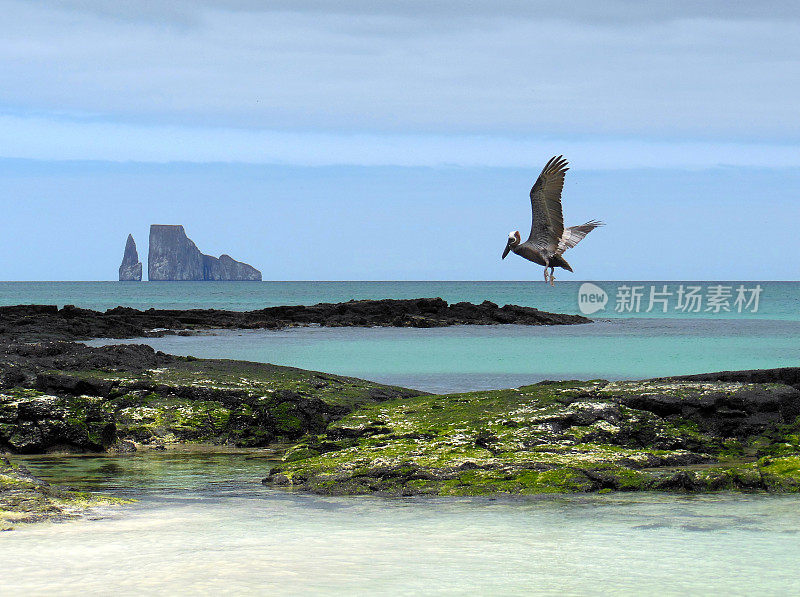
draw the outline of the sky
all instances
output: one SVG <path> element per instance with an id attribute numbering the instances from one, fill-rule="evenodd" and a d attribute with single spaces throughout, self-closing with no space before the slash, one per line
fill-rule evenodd
<path id="1" fill-rule="evenodd" d="M 0 0 L 0 249 L 0 280 L 115 280 L 127 233 L 133 234 L 146 270 L 147 232 L 151 223 L 181 224 L 204 253 L 228 253 L 259 268 L 266 279 L 541 279 L 541 268 L 514 256 L 499 260 L 509 230 L 527 235 L 530 224 L 529 188 L 549 156 L 563 154 L 572 162 L 562 196 L 567 226 L 595 218 L 607 223 L 566 255 L 576 272 L 559 279 L 799 279 L 800 120 L 797 116 L 800 87 L 800 9 L 795 2 L 548 2 L 526 1 L 215 0 L 115 2 L 80 0 L 27 2 Z"/>

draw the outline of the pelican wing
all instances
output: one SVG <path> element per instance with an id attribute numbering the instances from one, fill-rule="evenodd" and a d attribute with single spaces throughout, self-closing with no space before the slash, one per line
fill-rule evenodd
<path id="1" fill-rule="evenodd" d="M 561 156 L 550 158 L 530 191 L 530 195 L 532 210 L 532 227 L 528 242 L 551 254 L 555 254 L 564 232 L 561 198 L 565 174 L 568 169 L 568 161 Z"/>
<path id="2" fill-rule="evenodd" d="M 592 220 L 584 224 L 565 228 L 558 244 L 556 254 L 561 255 L 568 249 L 575 247 L 585 236 L 595 228 L 603 225 L 601 221 Z"/>

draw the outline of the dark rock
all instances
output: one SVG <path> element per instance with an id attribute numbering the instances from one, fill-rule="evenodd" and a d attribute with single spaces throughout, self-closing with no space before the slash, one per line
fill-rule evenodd
<path id="1" fill-rule="evenodd" d="M 127 240 L 122 262 L 119 268 L 119 281 L 142 281 L 142 265 L 138 258 L 138 254 L 134 239 L 129 233 Z"/>
<path id="2" fill-rule="evenodd" d="M 165 310 L 150 309 L 143 311 L 125 307 L 118 307 L 101 312 L 67 306 L 61 309 L 47 305 L 25 305 L 0 307 L 0 340 L 71 340 L 101 337 L 118 338 L 153 336 L 192 330 L 211 329 L 276 329 L 284 327 L 316 325 L 332 327 L 435 327 L 459 325 L 568 325 L 588 323 L 592 320 L 578 315 L 547 313 L 533 308 L 510 305 L 499 307 L 491 303 L 478 305 L 459 303 L 450 305 L 439 297 L 402 300 L 367 300 L 342 303 L 272 307 L 253 311 L 230 311 L 211 309 Z"/>
<path id="3" fill-rule="evenodd" d="M 260 281 L 262 277 L 260 272 L 248 264 L 236 261 L 228 255 L 223 254 L 218 258 L 203 254 L 187 236 L 182 225 L 152 225 L 150 229 L 148 267 L 148 280 L 235 280 Z"/>
<path id="4" fill-rule="evenodd" d="M 267 477 L 262 480 L 262 484 L 266 485 L 270 484 L 276 486 L 287 486 L 291 484 L 290 479 L 285 475 L 278 472 L 272 474 L 271 472 Z"/>
<path id="5" fill-rule="evenodd" d="M 43 391 L 58 392 L 76 395 L 89 395 L 106 397 L 110 395 L 114 384 L 110 381 L 94 379 L 84 379 L 72 376 L 60 374 L 49 374 L 43 373 L 36 376 L 36 388 Z"/>
<path id="6" fill-rule="evenodd" d="M 670 474 L 656 481 L 653 486 L 654 489 L 664 491 L 680 491 L 693 492 L 704 488 L 690 471 L 682 470 Z"/>
<path id="7" fill-rule="evenodd" d="M 787 367 L 785 368 L 780 368 L 753 370 L 729 371 L 668 377 L 660 379 L 671 381 L 709 381 L 755 383 L 780 383 L 797 387 L 800 389 L 800 367 Z"/>
<path id="8" fill-rule="evenodd" d="M 654 380 L 641 383 L 640 392 L 630 392 L 630 383 L 621 391 L 617 392 L 618 385 L 609 384 L 602 389 L 600 394 L 628 407 L 653 413 L 668 420 L 685 420 L 695 422 L 700 429 L 723 437 L 747 437 L 779 424 L 791 423 L 795 420 L 800 402 L 800 390 L 788 385 L 769 383 L 742 385 L 737 382 L 700 382 L 664 380 Z"/>
<path id="9" fill-rule="evenodd" d="M 43 451 L 44 445 L 43 437 L 41 429 L 35 424 L 29 421 L 18 422 L 12 434 L 4 440 L 12 450 L 22 453 L 30 453 Z"/>
<path id="10" fill-rule="evenodd" d="M 17 386 L 26 385 L 25 379 L 37 380 L 31 387 L 38 386 L 42 388 L 76 387 L 77 380 L 62 378 L 57 374 L 51 374 L 51 370 L 106 370 L 139 372 L 143 370 L 175 363 L 178 358 L 155 350 L 148 345 L 115 345 L 99 348 L 68 342 L 41 342 L 34 344 L 11 343 L 0 346 L 0 376 L 10 380 L 8 387 Z M 87 380 L 86 393 L 95 394 L 95 388 L 103 388 L 102 396 L 111 388 L 100 380 Z"/>
<path id="11" fill-rule="evenodd" d="M 483 429 L 485 430 L 480 430 L 475 439 L 475 445 L 479 447 L 487 450 L 491 452 L 494 452 L 493 444 L 498 441 L 497 436 L 487 430 Z"/>
<path id="12" fill-rule="evenodd" d="M 261 272 L 248 264 L 234 260 L 233 258 L 226 254 L 222 254 L 219 258 L 203 254 L 204 280 L 223 281 L 229 280 L 248 281 L 261 281 L 262 277 Z"/>

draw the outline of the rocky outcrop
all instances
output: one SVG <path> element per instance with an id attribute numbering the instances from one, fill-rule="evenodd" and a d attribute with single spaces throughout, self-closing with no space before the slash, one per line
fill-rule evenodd
<path id="1" fill-rule="evenodd" d="M 511 305 L 500 306 L 487 300 L 478 305 L 464 302 L 449 304 L 441 298 L 365 300 L 331 304 L 280 306 L 245 312 L 208 309 L 141 311 L 121 306 L 102 312 L 68 306 L 28 305 L 0 307 L 0 339 L 74 340 L 99 337 L 124 338 L 160 335 L 206 329 L 277 329 L 286 327 L 316 325 L 335 327 L 414 327 L 423 328 L 459 325 L 491 325 L 506 324 L 529 325 L 565 325 L 590 323 L 590 319 L 577 315 L 549 313 L 534 308 Z"/>
<path id="2" fill-rule="evenodd" d="M 164 354 L 142 345 L 93 348 L 78 344 L 61 342 L 5 345 L 0 354 L 0 449 L 14 453 L 127 451 L 136 446 L 162 447 L 172 443 L 198 442 L 246 447 L 265 446 L 277 441 L 296 440 L 306 433 L 323 433 L 327 425 L 363 404 L 420 395 L 417 391 L 345 377 L 265 364 L 184 358 Z"/>
<path id="3" fill-rule="evenodd" d="M 261 281 L 262 277 L 260 271 L 245 263 L 241 262 L 235 260 L 226 253 L 217 258 L 207 255 L 203 255 L 203 272 L 204 280 L 218 281 Z"/>
<path id="4" fill-rule="evenodd" d="M 709 381 L 755 383 L 780 383 L 793 386 L 800 391 L 800 367 L 785 367 L 787 368 L 752 370 L 727 371 L 662 378 L 663 380 L 686 381 Z"/>
<path id="5" fill-rule="evenodd" d="M 161 450 L 168 444 L 205 443 L 246 447 L 291 446 L 263 482 L 323 494 L 476 495 L 614 491 L 742 491 L 800 492 L 800 389 L 769 380 L 791 376 L 788 370 L 744 374 L 764 379 L 764 383 L 659 380 L 608 382 L 545 382 L 513 389 L 436 396 L 341 376 L 264 364 L 166 355 L 140 345 L 94 348 L 70 342 L 0 344 L 0 450 L 17 453 Z M 12 485 L 22 472 L 0 481 Z"/>
<path id="6" fill-rule="evenodd" d="M 148 277 L 150 281 L 159 280 L 203 280 L 203 255 L 194 243 L 186 236 L 183 226 L 177 225 L 151 225 L 149 238 Z"/>
<path id="7" fill-rule="evenodd" d="M 786 385 L 719 382 L 548 382 L 516 389 L 466 393 L 446 396 L 424 396 L 374 405 L 366 405 L 329 426 L 325 434 L 308 436 L 287 451 L 283 462 L 271 470 L 263 482 L 271 486 L 286 487 L 323 494 L 462 495 L 524 494 L 614 491 L 713 491 L 724 490 L 800 492 L 800 420 L 796 419 L 800 391 Z"/>
<path id="8" fill-rule="evenodd" d="M 691 422 L 700 430 L 717 436 L 742 438 L 759 434 L 763 430 L 794 422 L 800 415 L 800 390 L 777 380 L 785 370 L 766 370 L 762 376 L 763 382 L 755 383 L 750 378 L 733 381 L 679 380 L 657 380 L 638 382 L 613 382 L 605 386 L 598 395 L 628 407 L 651 412 L 667 420 Z"/>
<path id="9" fill-rule="evenodd" d="M 142 264 L 139 260 L 135 242 L 131 234 L 128 234 L 122 262 L 119 268 L 119 281 L 142 281 Z"/>
<path id="10" fill-rule="evenodd" d="M 148 267 L 148 278 L 152 281 L 198 281 L 203 280 L 258 281 L 262 279 L 261 272 L 246 263 L 239 262 L 227 255 L 223 255 L 219 258 L 203 254 L 186 234 L 182 225 L 152 225 L 150 229 Z"/>

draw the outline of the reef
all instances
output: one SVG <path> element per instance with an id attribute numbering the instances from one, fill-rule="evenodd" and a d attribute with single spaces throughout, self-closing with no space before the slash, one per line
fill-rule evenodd
<path id="1" fill-rule="evenodd" d="M 53 305 L 24 305 L 0 307 L 0 341 L 80 340 L 100 337 L 109 338 L 133 338 L 212 329 L 276 329 L 295 326 L 362 327 L 411 327 L 426 328 L 459 325 L 491 325 L 506 324 L 529 325 L 565 325 L 589 323 L 590 319 L 577 315 L 548 313 L 534 308 L 511 305 L 500 306 L 487 300 L 478 305 L 464 302 L 449 304 L 440 297 L 401 300 L 366 300 L 310 305 L 280 306 L 250 311 L 234 311 L 210 309 L 170 310 L 150 309 L 143 311 L 125 307 L 118 307 L 102 312 L 67 305 L 60 309 Z"/>
<path id="2" fill-rule="evenodd" d="M 365 406 L 330 425 L 324 434 L 309 435 L 288 450 L 283 460 L 263 481 L 265 485 L 332 495 L 375 494 L 402 496 L 423 494 L 452 496 L 627 491 L 718 491 L 723 490 L 789 492 L 800 491 L 800 390 L 787 384 L 651 380 L 638 382 L 549 382 L 515 389 L 437 396 L 428 395 Z M 776 378 L 786 373 L 775 369 Z"/>
<path id="3" fill-rule="evenodd" d="M 36 522 L 47 520 L 64 520 L 79 517 L 101 506 L 117 505 L 129 501 L 96 494 L 76 491 L 52 485 L 46 481 L 33 475 L 25 467 L 13 465 L 6 457 L 0 455 L 0 531 L 12 530 L 16 524 Z"/>
<path id="4" fill-rule="evenodd" d="M 360 406 L 390 399 L 417 396 L 420 392 L 339 376 L 260 363 L 177 357 L 154 351 L 150 346 L 135 345 L 92 348 L 81 344 L 59 342 L 5 345 L 0 353 L 0 449 L 13 453 L 132 451 L 143 447 L 158 448 L 181 443 L 199 443 L 243 447 L 260 447 L 294 441 L 308 433 L 323 433 L 327 426 Z"/>
<path id="5" fill-rule="evenodd" d="M 263 479 L 266 486 L 325 494 L 440 495 L 480 495 L 623 491 L 749 491 L 794 492 L 800 490 L 800 386 L 794 369 L 708 374 L 702 379 L 662 379 L 642 381 L 545 382 L 513 389 L 437 395 L 341 376 L 267 364 L 172 356 L 140 344 L 95 348 L 71 342 L 7 343 L 0 353 L 0 450 L 13 453 L 133 451 L 193 443 L 280 450 L 284 459 Z"/>
<path id="6" fill-rule="evenodd" d="M 149 238 L 148 279 L 152 281 L 262 281 L 262 275 L 260 271 L 248 264 L 237 261 L 225 253 L 218 258 L 204 254 L 199 250 L 193 241 L 189 239 L 181 225 L 151 225 Z"/>
<path id="7" fill-rule="evenodd" d="M 0 308 L 0 451 L 12 453 L 135 451 L 188 443 L 278 450 L 284 459 L 263 480 L 270 487 L 332 495 L 524 495 L 546 493 L 628 491 L 800 491 L 800 368 L 725 372 L 641 381 L 577 381 L 545 382 L 513 389 L 437 395 L 341 376 L 267 364 L 167 355 L 142 344 L 95 347 L 43 337 L 135 336 L 160 333 L 157 326 L 188 333 L 210 327 L 244 328 L 298 325 L 401 325 L 423 327 L 472 323 L 522 323 L 526 324 L 579 323 L 585 319 L 554 315 L 521 307 L 458 303 L 451 306 L 439 298 L 402 301 L 363 301 L 302 307 L 280 307 L 242 313 L 229 311 L 141 311 L 119 308 L 102 313 L 71 307 L 24 306 Z M 45 491 L 23 471 L 3 462 L 5 479 L 29 480 L 24 491 Z"/>

